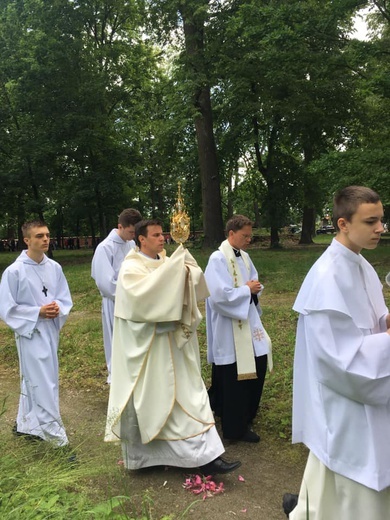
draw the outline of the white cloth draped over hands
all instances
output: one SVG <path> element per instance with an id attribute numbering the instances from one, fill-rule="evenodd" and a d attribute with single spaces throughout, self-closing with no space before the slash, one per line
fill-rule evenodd
<path id="1" fill-rule="evenodd" d="M 115 309 L 112 367 L 113 373 L 109 401 L 105 441 L 115 441 L 120 439 L 120 416 L 132 395 L 142 443 L 146 444 L 155 439 L 164 440 L 176 440 L 190 438 L 205 432 L 214 425 L 214 418 L 209 405 L 208 396 L 201 376 L 199 350 L 196 329 L 202 317 L 196 303 L 209 295 L 203 273 L 187 250 L 180 246 L 169 259 L 162 254 L 160 259 L 151 259 L 133 249 L 127 256 L 119 272 Z"/>

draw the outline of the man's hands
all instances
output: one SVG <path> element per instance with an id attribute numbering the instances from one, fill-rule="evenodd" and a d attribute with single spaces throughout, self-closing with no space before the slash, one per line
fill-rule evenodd
<path id="1" fill-rule="evenodd" d="M 58 305 L 54 300 L 53 302 L 49 303 L 51 304 L 43 305 L 40 309 L 39 315 L 41 318 L 52 319 L 53 319 L 59 316 L 60 309 Z"/>
<path id="2" fill-rule="evenodd" d="M 252 294 L 257 294 L 260 292 L 261 288 L 261 283 L 257 280 L 251 280 L 245 283 L 248 285 Z"/>

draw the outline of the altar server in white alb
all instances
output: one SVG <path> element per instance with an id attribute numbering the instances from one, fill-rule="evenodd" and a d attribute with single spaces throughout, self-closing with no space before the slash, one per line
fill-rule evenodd
<path id="1" fill-rule="evenodd" d="M 57 446 L 65 446 L 69 442 L 60 415 L 59 404 L 58 357 L 59 335 L 72 307 L 72 301 L 67 282 L 60 265 L 45 255 L 49 248 L 50 236 L 46 224 L 40 221 L 29 221 L 22 226 L 23 239 L 28 248 L 4 271 L 0 285 L 0 317 L 14 331 L 20 366 L 21 390 L 18 413 L 14 433 L 51 442 Z"/>
<path id="2" fill-rule="evenodd" d="M 259 442 L 260 436 L 251 429 L 259 407 L 267 366 L 267 356 L 272 370 L 271 343 L 260 318 L 262 312 L 259 303 L 259 298 L 263 290 L 263 286 L 258 279 L 258 273 L 248 254 L 244 251 L 251 242 L 252 234 L 252 221 L 243 215 L 235 215 L 226 223 L 226 232 L 227 238 L 210 257 L 205 273 L 210 296 L 206 301 L 207 351 L 208 361 L 213 364 L 213 372 L 212 385 L 209 391 L 212 408 L 221 418 L 222 431 L 225 439 L 249 442 Z"/>
<path id="3" fill-rule="evenodd" d="M 373 250 L 377 247 L 382 231 L 383 207 L 378 194 L 366 187 L 350 186 L 339 191 L 334 197 L 333 220 L 337 233 L 331 244 L 313 266 L 304 280 L 293 308 L 299 313 L 294 366 L 293 415 L 293 442 L 303 442 L 310 450 L 297 505 L 291 512 L 291 495 L 284 497 L 284 508 L 290 519 L 297 520 L 369 520 L 382 520 L 390 518 L 390 318 L 383 296 L 382 285 L 372 265 L 360 254 L 363 249 Z"/>
<path id="4" fill-rule="evenodd" d="M 112 381 L 110 390 L 105 440 L 109 442 L 121 441 L 125 468 L 133 469 L 162 465 L 186 468 L 200 467 L 204 474 L 227 473 L 239 467 L 239 462 L 228 462 L 221 458 L 224 448 L 216 429 L 205 386 L 201 376 L 200 357 L 196 330 L 201 318 L 197 303 L 208 295 L 203 273 L 192 256 L 182 245 L 169 258 L 165 256 L 163 231 L 159 220 L 147 220 L 136 224 L 136 241 L 139 249 L 130 251 L 121 267 L 118 279 L 115 306 L 112 367 Z"/>
<path id="5" fill-rule="evenodd" d="M 91 276 L 95 281 L 102 297 L 102 319 L 103 339 L 106 363 L 108 372 L 107 383 L 111 383 L 111 357 L 113 324 L 116 286 L 120 267 L 125 257 L 130 250 L 135 247 L 134 236 L 134 225 L 142 219 L 140 212 L 134 208 L 129 208 L 122 211 L 118 218 L 118 227 L 112 230 L 109 234 L 96 248 L 92 261 Z"/>

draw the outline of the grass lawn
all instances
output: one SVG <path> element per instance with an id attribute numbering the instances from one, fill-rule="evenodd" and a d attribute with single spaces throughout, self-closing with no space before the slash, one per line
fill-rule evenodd
<path id="1" fill-rule="evenodd" d="M 275 438 L 289 446 L 291 435 L 291 405 L 293 356 L 297 316 L 291 309 L 295 298 L 304 277 L 312 264 L 322 253 L 333 237 L 326 235 L 317 236 L 314 245 L 305 246 L 289 243 L 280 250 L 252 247 L 249 252 L 259 272 L 259 278 L 265 287 L 261 300 L 263 311 L 263 322 L 273 342 L 274 372 L 267 375 L 261 406 L 261 429 L 266 432 L 267 438 Z M 60 375 L 61 387 L 74 387 L 87 389 L 98 394 L 106 377 L 106 370 L 103 351 L 100 312 L 101 299 L 90 274 L 92 250 L 66 251 L 56 250 L 54 254 L 56 260 L 62 265 L 70 287 L 74 304 L 71 314 L 61 334 L 60 351 Z M 3 371 L 17 373 L 18 363 L 13 333 L 0 321 L 0 363 Z M 386 237 L 376 250 L 363 252 L 364 256 L 373 264 L 382 281 L 390 270 L 390 237 Z M 210 368 L 206 362 L 206 335 L 204 319 L 199 329 L 203 375 L 207 385 L 210 378 Z M 0 464 L 0 474 L 18 478 L 17 469 L 12 469 L 15 458 L 2 457 Z M 191 248 L 192 253 L 201 267 L 205 268 L 210 251 Z M 18 253 L 0 253 L 0 273 L 15 259 Z M 59 505 L 64 497 L 58 489 L 55 494 L 57 498 L 53 505 Z M 81 497 L 71 507 L 85 509 Z M 386 300 L 390 304 L 390 288 L 385 285 L 384 289 Z M 10 482 L 0 478 L 0 492 Z M 3 512 L 2 518 L 30 518 L 30 516 L 8 516 Z M 8 396 L 0 394 L 0 417 L 1 413 L 1 402 Z M 4 445 L 2 435 L 0 430 L 0 445 Z M 34 459 L 34 455 L 29 452 L 27 457 Z M 31 516 L 31 518 L 47 518 L 44 516 Z M 169 246 L 168 255 L 175 247 Z M 0 498 L 0 513 L 2 513 L 2 503 Z M 65 477 L 59 477 L 68 485 Z M 91 475 L 95 469 L 90 468 Z M 47 498 L 54 495 L 52 491 Z"/>

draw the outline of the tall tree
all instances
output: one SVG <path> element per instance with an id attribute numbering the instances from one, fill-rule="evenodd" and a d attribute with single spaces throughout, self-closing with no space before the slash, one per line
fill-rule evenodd
<path id="1" fill-rule="evenodd" d="M 30 202 L 24 205 L 26 213 L 44 215 L 56 200 L 57 221 L 78 220 L 78 215 L 97 222 L 101 235 L 106 234 L 108 225 L 115 223 L 118 212 L 126 203 L 128 179 L 131 174 L 131 145 L 137 137 L 137 127 L 142 119 L 138 106 L 142 106 L 144 85 L 150 80 L 154 62 L 151 49 L 142 38 L 138 2 L 102 0 L 84 2 L 56 0 L 48 4 L 42 0 L 4 0 L 0 28 L 2 62 L 0 66 L 0 95 L 5 102 L 0 131 L 9 136 L 0 152 L 11 166 L 6 172 L 0 165 L 1 175 L 21 190 L 17 200 Z M 125 116 L 133 120 L 133 130 L 126 140 L 120 133 L 120 122 Z"/>
<path id="2" fill-rule="evenodd" d="M 390 194 L 388 178 L 388 166 L 390 159 L 390 57 L 389 49 L 390 37 L 390 14 L 388 2 L 378 1 L 369 3 L 377 8 L 368 16 L 371 38 L 367 41 L 352 40 L 348 46 L 346 56 L 351 69 L 359 79 L 357 92 L 360 102 L 360 109 L 350 138 L 346 147 L 322 157 L 311 165 L 312 175 L 317 177 L 324 178 L 333 191 L 349 184 L 363 184 L 371 187 L 379 192 L 385 207 L 387 219 L 390 215 Z"/>
<path id="3" fill-rule="evenodd" d="M 354 85 L 353 75 L 343 55 L 346 42 L 345 35 L 350 26 L 354 6 L 351 1 L 339 2 L 320 2 L 309 0 L 304 2 L 282 0 L 275 2 L 248 0 L 234 0 L 224 3 L 224 9 L 216 19 L 214 27 L 214 50 L 218 57 L 214 60 L 215 71 L 222 93 L 218 93 L 230 108 L 225 126 L 235 129 L 246 149 L 252 151 L 253 162 L 259 172 L 258 183 L 265 183 L 268 192 L 262 209 L 267 211 L 271 232 L 271 246 L 277 246 L 279 242 L 278 230 L 284 223 L 290 204 L 297 200 L 300 191 L 305 215 L 303 241 L 311 241 L 316 204 L 320 198 L 319 184 L 306 173 L 307 165 L 316 157 L 343 142 L 347 125 L 353 111 Z"/>
<path id="4" fill-rule="evenodd" d="M 212 108 L 211 104 L 209 70 L 206 49 L 207 39 L 205 34 L 209 15 L 209 0 L 173 0 L 157 1 L 149 0 L 147 3 L 149 7 L 150 19 L 158 35 L 173 36 L 173 31 L 182 28 L 184 41 L 184 49 L 182 49 L 182 61 L 186 78 L 189 85 L 190 102 L 192 106 L 192 115 L 195 126 L 198 150 L 199 169 L 201 182 L 204 242 L 205 246 L 213 246 L 224 238 L 221 202 L 220 179 L 214 133 Z"/>

